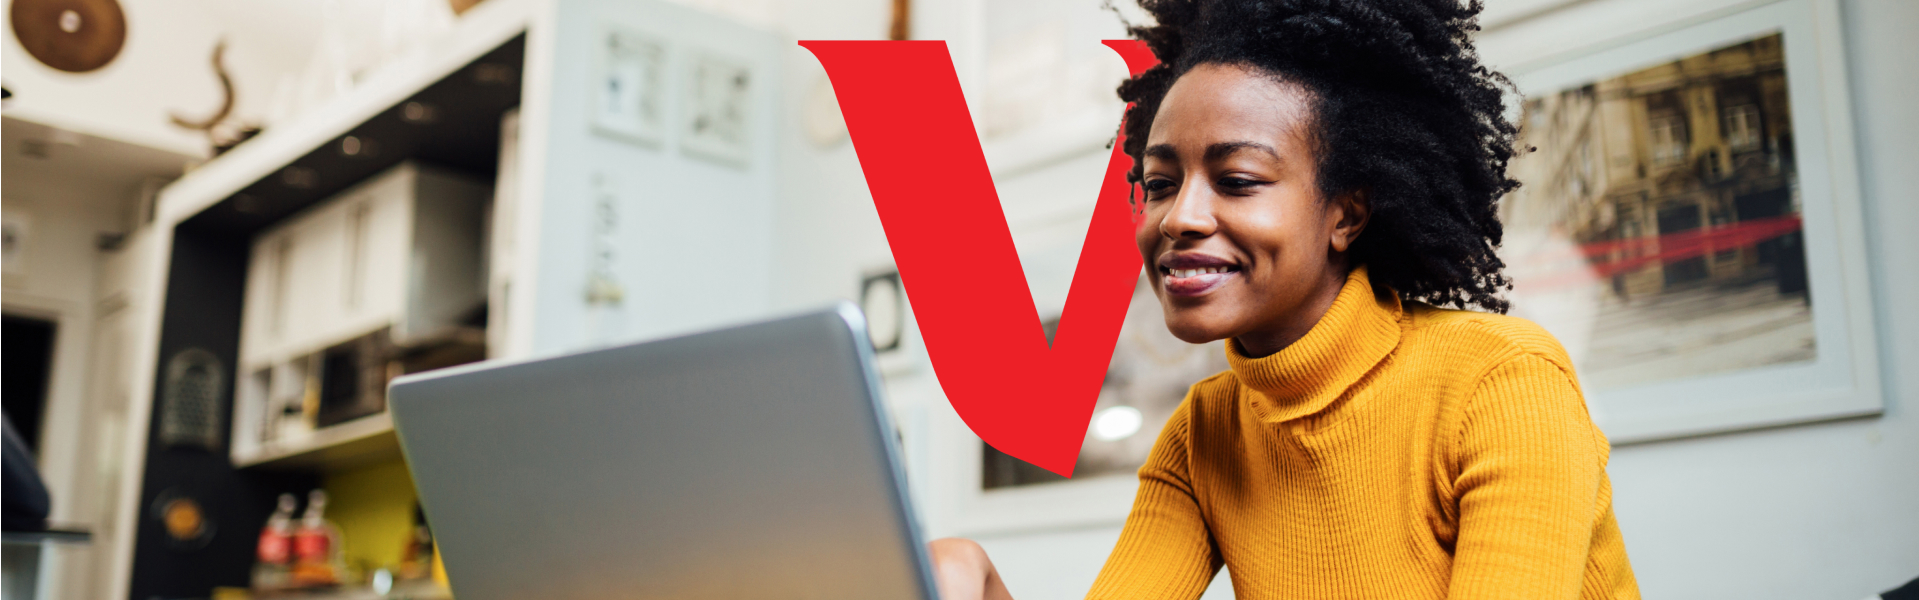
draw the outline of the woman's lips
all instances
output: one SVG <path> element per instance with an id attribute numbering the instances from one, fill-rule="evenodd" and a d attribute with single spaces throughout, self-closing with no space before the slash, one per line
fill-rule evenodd
<path id="1" fill-rule="evenodd" d="M 1202 295 L 1223 285 L 1232 278 L 1238 276 L 1239 270 L 1226 267 L 1203 267 L 1201 268 L 1161 269 L 1163 287 L 1169 295 L 1190 297 Z"/>

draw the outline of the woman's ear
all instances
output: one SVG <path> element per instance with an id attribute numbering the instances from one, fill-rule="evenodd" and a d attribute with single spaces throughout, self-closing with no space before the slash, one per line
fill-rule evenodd
<path id="1" fill-rule="evenodd" d="M 1330 239 L 1332 249 L 1336 252 L 1346 252 L 1365 228 L 1369 220 L 1370 210 L 1366 189 L 1359 189 L 1337 196 L 1332 203 L 1332 229 Z"/>

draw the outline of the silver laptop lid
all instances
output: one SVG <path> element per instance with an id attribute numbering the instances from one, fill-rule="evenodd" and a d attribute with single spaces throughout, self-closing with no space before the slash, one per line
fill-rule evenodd
<path id="1" fill-rule="evenodd" d="M 700 334 L 527 362 L 463 367 L 399 378 L 388 393 L 396 428 L 454 589 L 460 600 L 545 598 L 800 599 L 934 599 L 931 575 L 906 491 L 891 420 L 885 414 L 861 315 L 848 303 L 830 309 Z"/>

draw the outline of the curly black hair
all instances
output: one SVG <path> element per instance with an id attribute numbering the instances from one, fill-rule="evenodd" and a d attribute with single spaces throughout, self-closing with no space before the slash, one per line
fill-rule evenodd
<path id="1" fill-rule="evenodd" d="M 1139 0 L 1154 24 L 1128 27 L 1132 36 L 1146 43 L 1162 63 L 1119 86 L 1118 96 L 1132 105 L 1125 114 L 1123 150 L 1136 160 L 1128 181 L 1139 184 L 1147 137 L 1160 103 L 1177 78 L 1200 64 L 1244 66 L 1302 86 L 1310 96 L 1318 189 L 1326 199 L 1362 189 L 1371 209 L 1370 223 L 1351 248 L 1353 264 L 1366 264 L 1373 282 L 1391 287 L 1405 299 L 1503 313 L 1510 307 L 1499 292 L 1512 288 L 1495 251 L 1502 239 L 1497 200 L 1520 185 L 1505 174 L 1515 150 L 1516 127 L 1505 118 L 1505 94 L 1512 82 L 1481 64 L 1471 39 L 1482 3 L 1456 0 Z"/>

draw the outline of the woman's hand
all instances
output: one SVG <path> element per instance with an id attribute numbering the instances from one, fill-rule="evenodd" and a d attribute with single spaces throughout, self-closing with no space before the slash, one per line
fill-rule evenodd
<path id="1" fill-rule="evenodd" d="M 929 543 L 928 548 L 941 600 L 1013 600 L 985 551 L 974 541 L 961 538 L 943 538 Z"/>

